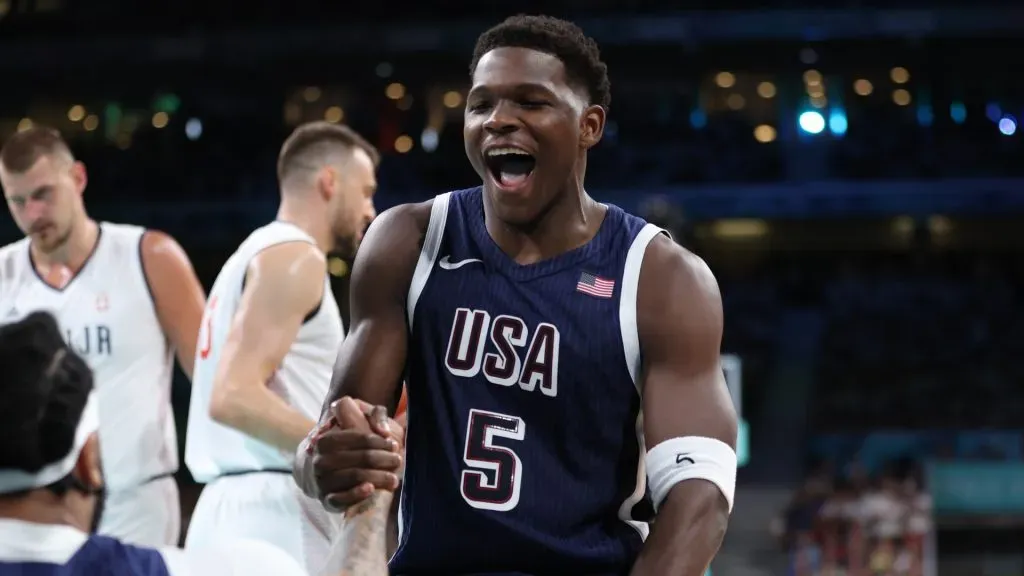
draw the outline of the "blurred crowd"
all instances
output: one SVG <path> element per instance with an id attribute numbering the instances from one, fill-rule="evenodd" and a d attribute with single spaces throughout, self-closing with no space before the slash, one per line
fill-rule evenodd
<path id="1" fill-rule="evenodd" d="M 1017 428 L 1024 419 L 1024 391 L 1011 384 L 1024 381 L 1024 365 L 1019 360 L 1024 349 L 1024 309 L 1020 305 L 1024 287 L 1012 262 L 973 257 L 884 261 L 879 258 L 870 266 L 847 265 L 826 291 L 826 328 L 819 370 L 819 387 L 813 414 L 820 430 L 866 430 L 872 428 L 942 428 L 946 429 Z"/>
<path id="2" fill-rule="evenodd" d="M 773 524 L 772 529 L 791 559 L 791 576 L 922 576 L 927 559 L 929 542 L 933 535 L 932 503 L 927 491 L 921 487 L 920 472 L 906 461 L 873 478 L 857 466 L 849 466 L 845 473 L 837 478 L 827 466 L 808 476 L 788 506 Z"/>

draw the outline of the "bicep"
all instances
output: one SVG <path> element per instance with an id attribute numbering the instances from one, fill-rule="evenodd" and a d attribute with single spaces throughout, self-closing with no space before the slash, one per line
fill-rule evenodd
<path id="1" fill-rule="evenodd" d="M 679 247 L 652 244 L 654 259 L 643 264 L 639 294 L 638 319 L 643 357 L 643 382 L 644 431 L 648 452 L 646 457 L 649 477 L 656 507 L 670 525 L 677 526 L 712 521 L 721 527 L 732 505 L 736 468 L 736 414 L 725 383 L 720 354 L 723 320 L 721 298 L 714 277 L 703 261 Z M 684 482 L 691 479 L 702 479 L 708 482 Z M 725 502 L 724 508 L 716 508 L 716 502 Z"/>
<path id="2" fill-rule="evenodd" d="M 407 331 L 403 309 L 399 306 L 392 310 L 384 309 L 355 321 L 340 350 L 334 374 L 335 385 L 340 396 L 351 396 L 373 404 L 393 408 L 397 402 L 396 392 L 404 374 L 407 346 Z M 353 297 L 353 310 L 357 300 Z"/>
<path id="3" fill-rule="evenodd" d="M 315 309 L 323 296 L 325 271 L 314 254 L 309 263 L 287 263 L 287 254 L 259 255 L 252 263 L 240 301 L 225 342 L 222 364 L 229 368 L 246 367 L 259 369 L 262 376 L 267 376 L 275 370 L 288 352 L 308 313 Z"/>
<path id="4" fill-rule="evenodd" d="M 720 353 L 723 319 L 721 299 L 714 277 L 700 258 L 673 247 L 644 265 L 641 278 L 641 296 L 647 296 L 638 312 L 643 352 L 643 401 L 647 446 L 652 447 L 671 438 L 697 436 L 719 440 L 734 448 L 736 437 L 736 414 L 725 382 Z"/>
<path id="5" fill-rule="evenodd" d="M 405 368 L 408 341 L 407 296 L 412 272 L 419 255 L 420 225 L 406 209 L 393 209 L 380 216 L 370 227 L 354 262 L 350 288 L 351 327 L 339 353 L 327 406 L 333 400 L 347 395 L 373 404 L 387 406 L 392 413 L 399 399 L 401 383 Z"/>

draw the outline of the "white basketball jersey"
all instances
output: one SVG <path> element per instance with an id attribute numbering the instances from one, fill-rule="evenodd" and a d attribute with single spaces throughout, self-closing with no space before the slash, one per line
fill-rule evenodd
<path id="1" fill-rule="evenodd" d="M 216 422 L 209 417 L 210 402 L 220 355 L 239 304 L 249 263 L 257 254 L 271 246 L 291 242 L 307 242 L 315 245 L 314 239 L 293 224 L 275 221 L 253 232 L 223 266 L 212 288 L 198 339 L 186 443 L 185 462 L 196 481 L 206 483 L 224 474 L 271 469 L 291 469 L 295 455 Z M 328 391 L 335 361 L 344 333 L 339 311 L 325 270 L 322 301 L 315 312 L 302 324 L 290 349 L 268 384 L 269 389 L 285 400 L 291 407 L 312 420 L 318 420 L 323 402 Z"/>
<path id="2" fill-rule="evenodd" d="M 176 430 L 170 402 L 170 389 L 173 366 L 173 350 L 160 325 L 148 283 L 143 270 L 140 249 L 144 228 L 103 222 L 99 224 L 100 232 L 93 251 L 76 275 L 61 289 L 52 287 L 41 279 L 32 263 L 28 238 L 0 248 L 0 311 L 4 322 L 16 321 L 34 311 L 49 311 L 57 318 L 68 343 L 91 367 L 98 396 L 100 413 L 99 436 L 102 462 L 108 489 L 115 491 L 139 485 L 155 477 L 175 472 L 178 466 Z"/>

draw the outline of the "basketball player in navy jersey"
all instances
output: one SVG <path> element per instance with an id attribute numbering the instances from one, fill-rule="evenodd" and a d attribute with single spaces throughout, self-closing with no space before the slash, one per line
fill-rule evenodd
<path id="1" fill-rule="evenodd" d="M 103 513 L 105 484 L 100 463 L 97 431 L 99 416 L 91 372 L 83 359 L 64 343 L 54 317 L 46 313 L 33 313 L 20 322 L 0 326 L 0 369 L 6 377 L 0 391 L 0 576 L 94 576 L 102 573 L 123 576 L 222 576 L 232 574 L 276 576 L 307 576 L 307 572 L 295 560 L 272 544 L 242 539 L 225 539 L 186 551 L 169 547 L 157 549 L 127 545 L 113 538 L 94 535 Z M 348 509 L 343 536 L 336 544 L 335 556 L 343 559 L 314 574 L 341 576 L 386 576 L 385 545 L 379 526 L 387 522 L 389 494 Z M 338 409 L 342 425 L 370 433 L 369 422 L 350 399 Z"/>
<path id="2" fill-rule="evenodd" d="M 396 490 L 403 463 L 398 545 L 390 565 L 393 574 L 551 574 L 700 576 L 722 543 L 732 505 L 736 470 L 736 418 L 720 365 L 722 306 L 716 281 L 705 264 L 652 225 L 589 197 L 583 186 L 588 150 L 600 142 L 609 102 L 609 80 L 595 43 L 573 24 L 548 17 L 517 16 L 489 30 L 478 39 L 471 66 L 472 86 L 466 100 L 464 136 L 467 155 L 484 185 L 389 210 L 370 227 L 354 266 L 351 288 L 352 326 L 343 347 L 320 428 L 306 440 L 310 454 L 300 448 L 296 474 L 311 495 L 338 509 L 370 496 L 374 488 Z M 336 425 L 330 402 L 345 395 L 364 401 L 377 435 Z M 406 461 L 387 437 L 385 410 L 396 404 L 404 375 L 409 402 Z"/>

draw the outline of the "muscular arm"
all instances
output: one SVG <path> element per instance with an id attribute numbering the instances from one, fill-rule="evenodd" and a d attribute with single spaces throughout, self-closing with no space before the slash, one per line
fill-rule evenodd
<path id="1" fill-rule="evenodd" d="M 737 420 L 720 365 L 720 347 L 723 323 L 721 299 L 714 277 L 703 261 L 664 237 L 657 237 L 649 245 L 643 264 L 638 292 L 638 327 L 643 358 L 643 387 L 644 431 L 648 450 L 669 439 L 690 436 L 718 439 L 735 449 Z M 660 506 L 655 525 L 632 572 L 636 575 L 702 576 L 717 552 L 725 533 L 729 514 L 727 501 L 715 484 L 701 479 L 689 479 L 675 485 Z"/>
<path id="2" fill-rule="evenodd" d="M 406 318 L 408 291 L 429 219 L 432 201 L 420 204 L 397 206 L 378 216 L 368 230 L 355 259 L 350 285 L 351 326 L 339 352 L 330 389 L 323 406 L 318 429 L 329 427 L 332 405 L 346 395 L 377 406 L 385 406 L 391 414 L 399 400 L 406 359 L 408 331 Z M 337 456 L 338 443 L 325 441 L 325 436 L 310 436 L 296 455 L 294 478 L 305 494 L 333 507 L 327 486 L 344 488 L 343 500 L 350 504 L 368 496 L 368 484 L 353 483 L 351 468 L 365 466 L 367 462 L 355 463 Z M 388 471 L 363 476 L 368 483 L 373 475 L 377 488 L 395 489 L 397 477 Z M 360 439 L 360 448 L 369 449 L 376 441 L 369 436 Z M 326 469 L 332 469 L 337 473 L 325 478 Z"/>
<path id="3" fill-rule="evenodd" d="M 140 248 L 143 269 L 153 298 L 157 315 L 164 333 L 175 349 L 181 369 L 191 378 L 198 334 L 205 304 L 205 294 L 187 255 L 177 242 L 167 234 L 157 231 L 146 231 L 142 238 Z"/>
<path id="4" fill-rule="evenodd" d="M 332 402 L 345 395 L 386 407 L 392 415 L 399 400 L 407 350 L 407 299 L 410 283 L 419 255 L 423 234 L 429 219 L 430 203 L 398 206 L 380 215 L 369 228 L 354 262 L 350 288 L 351 328 L 341 348 L 333 376 L 331 388 L 324 406 L 324 415 Z"/>
<path id="5" fill-rule="evenodd" d="M 270 247 L 258 254 L 250 263 L 242 296 L 218 363 L 210 406 L 210 416 L 218 422 L 285 450 L 294 451 L 314 426 L 314 422 L 291 407 L 266 386 L 289 350 L 306 316 L 318 306 L 323 296 L 326 266 L 324 255 L 313 245 L 303 242 L 291 242 Z"/>

